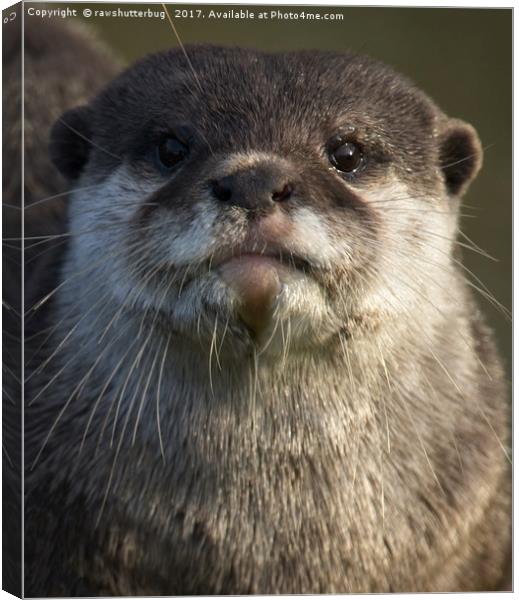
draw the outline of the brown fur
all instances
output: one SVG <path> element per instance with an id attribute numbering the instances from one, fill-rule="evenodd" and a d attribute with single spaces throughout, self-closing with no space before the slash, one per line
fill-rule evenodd
<path id="1" fill-rule="evenodd" d="M 458 199 L 479 169 L 481 148 L 473 128 L 448 118 L 412 84 L 383 65 L 360 57 L 312 52 L 271 55 L 242 49 L 187 48 L 203 87 L 199 93 L 179 51 L 149 57 L 121 75 L 84 108 L 66 113 L 52 131 L 52 157 L 75 188 L 99 183 L 97 192 L 75 194 L 70 202 L 72 238 L 55 284 L 63 285 L 34 315 L 36 322 L 56 325 L 56 332 L 30 367 L 27 416 L 26 592 L 30 595 L 116 595 L 456 591 L 497 589 L 504 574 L 510 527 L 510 474 L 503 446 L 508 444 L 508 412 L 503 372 L 489 331 L 452 258 Z M 211 267 L 212 251 L 186 266 L 179 250 L 168 263 L 168 252 L 179 241 L 196 253 L 207 241 L 183 234 L 214 213 L 210 241 L 224 254 L 260 230 L 267 209 L 278 216 L 289 235 L 317 222 L 329 234 L 304 251 L 301 237 L 294 257 L 305 265 L 287 277 L 291 295 L 276 315 L 293 327 L 287 344 L 270 331 L 273 342 L 262 350 L 238 315 L 235 298 Z M 249 188 L 265 192 L 249 154 L 259 151 L 269 156 L 256 158 L 271 174 L 284 162 L 294 192 L 285 203 L 255 211 L 254 204 L 224 206 L 212 197 L 206 182 L 244 169 Z M 319 150 L 341 125 L 339 117 L 356 123 L 355 136 L 371 160 L 355 180 L 333 172 Z M 185 121 L 197 122 L 189 160 L 173 175 L 158 174 L 151 155 L 158 123 L 173 129 Z M 396 193 L 378 200 L 376 194 L 396 181 L 412 198 L 414 213 Z M 426 225 L 450 232 L 443 247 L 426 240 Z M 119 359 L 127 370 L 109 383 Z M 142 202 L 153 204 L 142 226 Z M 132 260 L 136 239 L 142 254 Z"/>

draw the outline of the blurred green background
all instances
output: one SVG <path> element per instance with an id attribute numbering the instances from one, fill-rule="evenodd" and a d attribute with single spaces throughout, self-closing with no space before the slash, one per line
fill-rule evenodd
<path id="1" fill-rule="evenodd" d="M 465 198 L 461 223 L 464 233 L 499 261 L 495 262 L 469 251 L 464 252 L 464 262 L 504 306 L 511 308 L 512 286 L 512 9 L 424 8 L 373 8 L 252 5 L 168 5 L 168 9 L 183 43 L 208 43 L 243 46 L 276 51 L 295 49 L 353 50 L 383 60 L 411 78 L 434 99 L 447 114 L 461 118 L 473 124 L 479 133 L 485 150 L 484 167 Z M 98 31 L 100 37 L 125 61 L 129 62 L 145 54 L 178 45 L 168 19 L 94 17 L 82 19 Z M 481 296 L 479 301 L 498 337 L 498 343 L 511 371 L 511 323 Z M 259 13 L 277 9 L 284 12 L 341 13 L 343 20 L 259 20 Z M 85 8 L 106 11 L 116 9 L 162 11 L 161 4 L 74 4 L 67 5 L 77 9 L 80 15 Z M 256 15 L 255 19 L 209 19 L 209 10 L 232 10 L 248 10 Z M 205 18 L 177 18 L 174 9 L 203 11 Z M 45 7 L 65 7 L 68 3 L 50 4 Z"/>

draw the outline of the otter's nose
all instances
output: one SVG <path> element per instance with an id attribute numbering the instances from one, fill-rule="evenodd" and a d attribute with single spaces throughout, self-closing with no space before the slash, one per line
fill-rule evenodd
<path id="1" fill-rule="evenodd" d="M 278 203 L 287 201 L 293 195 L 293 186 L 283 174 L 270 173 L 263 170 L 247 170 L 238 172 L 210 182 L 211 190 L 214 198 L 220 202 L 233 206 L 241 207 L 250 210 L 263 210 L 272 208 Z"/>

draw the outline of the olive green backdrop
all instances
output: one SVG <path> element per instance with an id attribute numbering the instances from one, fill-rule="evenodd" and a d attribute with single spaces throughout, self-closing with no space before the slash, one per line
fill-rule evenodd
<path id="1" fill-rule="evenodd" d="M 499 261 L 495 262 L 465 250 L 465 263 L 506 307 L 511 307 L 512 281 L 512 9 L 361 8 L 330 6 L 277 7 L 262 5 L 167 5 L 183 43 L 208 43 L 245 46 L 271 50 L 306 49 L 352 50 L 370 55 L 392 65 L 410 77 L 434 99 L 447 114 L 469 121 L 478 130 L 485 148 L 484 168 L 465 198 L 462 223 L 463 232 Z M 144 54 L 178 45 L 168 19 L 153 18 L 92 18 L 83 19 L 98 31 L 100 37 L 128 63 Z M 284 12 L 342 13 L 343 20 L 278 20 L 208 19 L 210 9 L 221 11 L 232 9 L 247 9 L 256 13 L 278 9 Z M 510 367 L 511 351 L 511 324 L 481 296 L 480 302 L 498 336 L 499 346 Z M 163 10 L 160 4 L 74 4 L 69 4 L 81 13 L 84 8 L 107 10 L 118 8 Z M 202 9 L 207 18 L 175 18 L 175 9 Z M 67 3 L 45 5 L 63 8 Z"/>

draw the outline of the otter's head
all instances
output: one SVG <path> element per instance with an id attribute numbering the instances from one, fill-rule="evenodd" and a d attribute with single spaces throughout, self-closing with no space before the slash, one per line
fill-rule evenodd
<path id="1" fill-rule="evenodd" d="M 174 50 L 144 58 L 113 81 L 91 104 L 65 112 L 52 131 L 51 153 L 56 165 L 75 185 L 70 211 L 74 268 L 85 273 L 83 285 L 109 294 L 106 305 L 139 314 L 209 348 L 215 332 L 224 333 L 230 348 L 265 347 L 276 355 L 289 339 L 293 353 L 326 343 L 341 333 L 352 334 L 416 309 L 426 311 L 426 299 L 435 285 L 445 287 L 444 273 L 450 269 L 459 198 L 479 168 L 481 152 L 478 136 L 468 124 L 447 118 L 425 95 L 384 65 L 357 56 L 315 52 L 275 54 L 204 46 L 187 48 L 192 68 L 181 51 Z"/>

